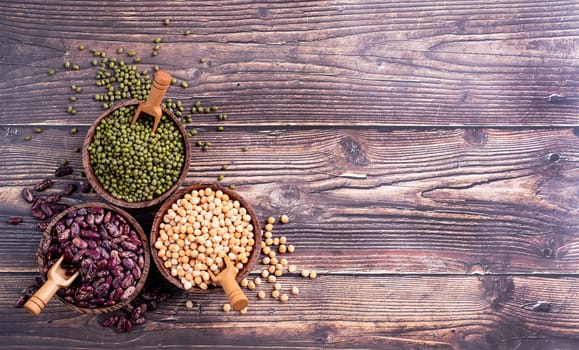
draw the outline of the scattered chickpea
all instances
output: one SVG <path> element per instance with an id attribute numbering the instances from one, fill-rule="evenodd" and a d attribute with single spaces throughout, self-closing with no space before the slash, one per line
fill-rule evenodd
<path id="1" fill-rule="evenodd" d="M 273 290 L 271 294 L 272 298 L 275 298 L 276 299 L 280 297 L 280 293 L 279 290 Z"/>
<path id="2" fill-rule="evenodd" d="M 265 243 L 267 246 L 271 246 L 273 243 L 273 239 L 271 238 L 266 238 Z"/>
<path id="3" fill-rule="evenodd" d="M 292 289 L 292 294 L 296 295 L 300 293 L 298 292 L 300 292 L 298 287 L 297 286 L 293 286 Z"/>
<path id="4" fill-rule="evenodd" d="M 248 312 L 248 308 L 246 307 L 242 309 L 239 311 L 241 314 L 246 314 Z"/>
<path id="5" fill-rule="evenodd" d="M 292 253 L 295 251 L 295 247 L 293 245 L 289 245 L 287 248 L 287 252 Z"/>
<path id="6" fill-rule="evenodd" d="M 283 275 L 283 271 L 281 270 L 275 270 L 274 272 L 274 276 L 279 277 L 281 277 Z"/>
<path id="7" fill-rule="evenodd" d="M 271 248 L 267 246 L 264 246 L 262 250 L 263 254 L 268 255 L 269 255 L 270 251 L 271 253 Z"/>
<path id="8" fill-rule="evenodd" d="M 263 291 L 259 291 L 257 294 L 257 298 L 262 299 L 266 298 L 265 297 L 265 292 Z"/>
<path id="9" fill-rule="evenodd" d="M 247 287 L 248 289 L 253 290 L 256 288 L 256 285 L 254 281 L 249 281 Z"/>
<path id="10" fill-rule="evenodd" d="M 269 276 L 269 271 L 267 269 L 263 269 L 265 270 L 262 270 L 261 275 L 262 278 L 268 278 Z"/>
<path id="11" fill-rule="evenodd" d="M 270 263 L 271 265 L 275 265 L 278 264 L 278 259 L 275 257 L 271 258 L 270 259 Z"/>
<path id="12" fill-rule="evenodd" d="M 226 304 L 223 304 L 222 308 L 224 312 L 228 312 L 231 311 L 231 305 L 228 303 L 224 303 Z"/>
<path id="13" fill-rule="evenodd" d="M 274 224 L 275 222 L 275 218 L 271 216 L 267 218 L 267 223 L 270 224 Z"/>
<path id="14" fill-rule="evenodd" d="M 194 306 L 193 301 L 189 300 L 187 300 L 185 304 L 186 308 L 190 309 L 191 308 Z"/>
<path id="15" fill-rule="evenodd" d="M 269 255 L 271 259 L 272 258 L 275 258 L 276 256 L 276 255 L 275 251 L 270 251 Z"/>
<path id="16" fill-rule="evenodd" d="M 269 275 L 268 278 L 268 282 L 271 283 L 275 283 L 277 279 L 275 275 Z"/>
<path id="17" fill-rule="evenodd" d="M 285 294 L 285 293 L 280 296 L 280 301 L 283 302 L 287 302 L 289 298 L 287 294 Z"/>
<path id="18" fill-rule="evenodd" d="M 279 260 L 281 261 L 280 262 L 282 266 L 287 266 L 288 264 L 288 263 L 287 259 L 283 258 Z"/>
<path id="19" fill-rule="evenodd" d="M 272 238 L 273 234 L 271 233 L 273 232 L 267 231 L 264 233 L 264 237 L 267 239 L 268 238 Z"/>
<path id="20" fill-rule="evenodd" d="M 288 271 L 292 273 L 296 271 L 297 270 L 297 266 L 295 265 L 289 265 L 288 270 Z"/>
<path id="21" fill-rule="evenodd" d="M 243 278 L 240 282 L 239 285 L 242 287 L 248 287 L 248 283 L 249 283 L 247 278 Z"/>
<path id="22" fill-rule="evenodd" d="M 255 277 L 254 281 L 255 285 L 260 285 L 262 282 L 261 278 L 259 277 Z"/>
<path id="23" fill-rule="evenodd" d="M 310 275 L 310 271 L 308 270 L 302 270 L 301 272 L 301 276 L 304 277 L 308 277 Z"/>
<path id="24" fill-rule="evenodd" d="M 309 274 L 309 278 L 311 279 L 315 279 L 317 277 L 317 273 L 315 271 L 311 271 Z"/>
<path id="25" fill-rule="evenodd" d="M 282 245 L 279 245 L 278 249 L 279 253 L 286 253 L 287 249 L 287 248 L 284 244 L 280 244 Z"/>
<path id="26" fill-rule="evenodd" d="M 284 216 L 283 214 L 280 218 L 280 222 L 284 224 L 288 223 L 289 222 L 289 218 L 288 216 L 284 214 Z"/>
<path id="27" fill-rule="evenodd" d="M 280 244 L 285 244 L 287 242 L 287 238 L 285 236 L 281 236 L 280 238 L 279 236 L 279 240 Z"/>
<path id="28" fill-rule="evenodd" d="M 268 257 L 270 256 L 267 256 L 262 259 L 262 264 L 267 265 L 269 265 L 271 261 L 272 260 Z"/>
<path id="29" fill-rule="evenodd" d="M 280 238 L 276 237 L 273 239 L 273 245 L 278 246 L 280 243 L 279 239 Z"/>
<path id="30" fill-rule="evenodd" d="M 275 266 L 273 265 L 271 265 L 269 266 L 267 271 L 271 274 L 275 272 L 276 270 Z"/>
<path id="31" fill-rule="evenodd" d="M 274 290 L 281 290 L 282 287 L 280 283 L 275 283 L 274 288 Z"/>
<path id="32" fill-rule="evenodd" d="M 270 232 L 270 234 L 273 229 L 273 225 L 269 223 L 265 225 L 264 228 L 266 232 Z"/>

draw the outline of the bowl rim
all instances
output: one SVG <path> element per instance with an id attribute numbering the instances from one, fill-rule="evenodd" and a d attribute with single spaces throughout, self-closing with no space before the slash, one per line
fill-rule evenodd
<path id="1" fill-rule="evenodd" d="M 135 290 L 131 297 L 126 300 L 109 307 L 95 308 L 83 308 L 72 304 L 66 301 L 57 294 L 54 296 L 68 307 L 74 310 L 87 314 L 102 314 L 114 311 L 123 308 L 136 298 L 140 293 L 144 287 L 147 280 L 150 269 L 150 258 L 151 254 L 149 242 L 147 236 L 137 220 L 128 213 L 122 209 L 103 202 L 91 201 L 73 205 L 52 218 L 44 231 L 39 244 L 37 252 L 37 260 L 39 267 L 39 271 L 43 279 L 46 280 L 46 275 L 43 271 L 44 263 L 44 255 L 42 252 L 43 243 L 52 236 L 52 229 L 59 221 L 68 215 L 71 211 L 83 208 L 93 208 L 98 207 L 112 211 L 122 216 L 131 226 L 135 230 L 143 245 L 144 266 L 141 272 L 141 277 L 135 286 Z"/>
<path id="2" fill-rule="evenodd" d="M 178 128 L 183 138 L 184 148 L 184 162 L 178 179 L 169 189 L 162 194 L 148 201 L 130 202 L 116 198 L 106 191 L 94 174 L 94 170 L 91 163 L 88 148 L 92 142 L 97 127 L 102 120 L 118 109 L 129 106 L 138 105 L 141 101 L 134 99 L 117 104 L 103 112 L 92 124 L 85 136 L 82 149 L 82 163 L 87 180 L 95 191 L 108 202 L 118 207 L 137 209 L 149 207 L 159 204 L 165 200 L 181 186 L 188 174 L 191 160 L 191 148 L 186 129 L 180 121 L 171 111 L 162 106 L 163 113 L 167 115 Z"/>
<path id="3" fill-rule="evenodd" d="M 168 209 L 179 199 L 183 198 L 185 194 L 189 193 L 195 190 L 210 188 L 214 191 L 220 190 L 227 194 L 231 199 L 239 201 L 240 205 L 246 209 L 251 218 L 251 224 L 253 225 L 254 241 L 254 246 L 249 257 L 248 261 L 238 273 L 236 278 L 238 282 L 242 279 L 247 277 L 252 270 L 260 256 L 261 250 L 262 234 L 259 220 L 254 210 L 246 199 L 238 193 L 228 188 L 215 184 L 193 184 L 182 188 L 176 192 L 160 207 L 155 215 L 151 228 L 150 237 L 150 246 L 152 259 L 160 274 L 173 285 L 186 292 L 192 292 L 203 291 L 200 287 L 194 286 L 190 289 L 186 290 L 178 278 L 172 276 L 167 268 L 163 265 L 163 261 L 157 254 L 158 249 L 154 246 L 158 236 L 160 223 Z"/>

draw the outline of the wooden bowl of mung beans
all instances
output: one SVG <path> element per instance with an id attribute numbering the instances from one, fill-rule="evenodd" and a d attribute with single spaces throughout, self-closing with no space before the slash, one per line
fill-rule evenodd
<path id="1" fill-rule="evenodd" d="M 127 208 L 143 208 L 157 205 L 169 197 L 185 180 L 189 168 L 191 151 L 187 133 L 181 122 L 170 110 L 163 108 L 163 116 L 155 133 L 152 133 L 153 117 L 146 115 L 139 117 L 135 124 L 130 124 L 140 101 L 132 100 L 114 106 L 101 114 L 88 131 L 84 141 L 82 152 L 83 167 L 88 181 L 95 191 L 108 202 L 116 206 Z"/>
<path id="2" fill-rule="evenodd" d="M 119 208 L 100 202 L 86 202 L 69 208 L 53 218 L 45 230 L 39 245 L 37 255 L 41 275 L 44 280 L 49 269 L 59 258 L 63 257 L 62 266 L 72 273 L 76 270 L 80 272 L 70 287 L 60 289 L 55 297 L 75 311 L 92 314 L 103 314 L 117 310 L 127 305 L 138 296 L 145 284 L 150 268 L 150 249 L 148 239 L 140 225 L 131 215 Z"/>
<path id="3" fill-rule="evenodd" d="M 235 191 L 215 185 L 199 184 L 181 189 L 171 196 L 160 208 L 154 218 L 150 237 L 152 257 L 160 272 L 170 283 L 186 291 L 194 291 L 207 289 L 213 285 L 208 271 L 217 276 L 224 266 L 225 254 L 234 263 L 238 271 L 237 281 L 247 277 L 259 257 L 261 246 L 261 231 L 259 221 L 254 211 L 246 200 Z"/>

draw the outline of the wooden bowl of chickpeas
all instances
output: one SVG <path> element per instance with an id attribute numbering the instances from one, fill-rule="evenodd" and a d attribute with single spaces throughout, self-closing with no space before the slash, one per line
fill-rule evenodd
<path id="1" fill-rule="evenodd" d="M 228 256 L 238 269 L 237 280 L 239 281 L 248 275 L 259 256 L 261 245 L 261 233 L 259 221 L 250 205 L 237 192 L 215 185 L 193 185 L 177 191 L 161 206 L 154 218 L 150 239 L 153 260 L 162 275 L 174 285 L 184 290 L 191 291 L 207 289 L 213 284 L 209 272 L 217 276 L 225 265 L 224 256 Z"/>

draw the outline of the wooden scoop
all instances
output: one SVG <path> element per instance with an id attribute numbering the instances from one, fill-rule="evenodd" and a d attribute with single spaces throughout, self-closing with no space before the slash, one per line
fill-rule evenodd
<path id="1" fill-rule="evenodd" d="M 210 270 L 209 272 L 210 276 L 215 284 L 223 288 L 233 308 L 238 311 L 244 309 L 248 304 L 248 299 L 243 292 L 236 281 L 236 277 L 238 272 L 237 270 L 227 255 L 224 258 L 226 266 L 216 277 Z"/>
<path id="2" fill-rule="evenodd" d="M 161 106 L 161 102 L 171 82 L 172 78 L 170 74 L 164 71 L 157 71 L 155 74 L 153 83 L 147 99 L 146 101 L 140 103 L 132 120 L 131 125 L 135 123 L 139 116 L 143 112 L 154 117 L 154 124 L 152 130 L 153 134 L 156 130 L 161 119 L 163 112 Z"/>
<path id="3" fill-rule="evenodd" d="M 35 316 L 38 316 L 48 302 L 60 288 L 69 287 L 79 274 L 79 271 L 75 272 L 72 276 L 67 276 L 67 270 L 60 266 L 63 260 L 64 256 L 61 256 L 51 267 L 48 271 L 47 276 L 47 280 L 34 295 L 31 296 L 28 301 L 24 304 L 24 308 L 29 312 Z"/>

